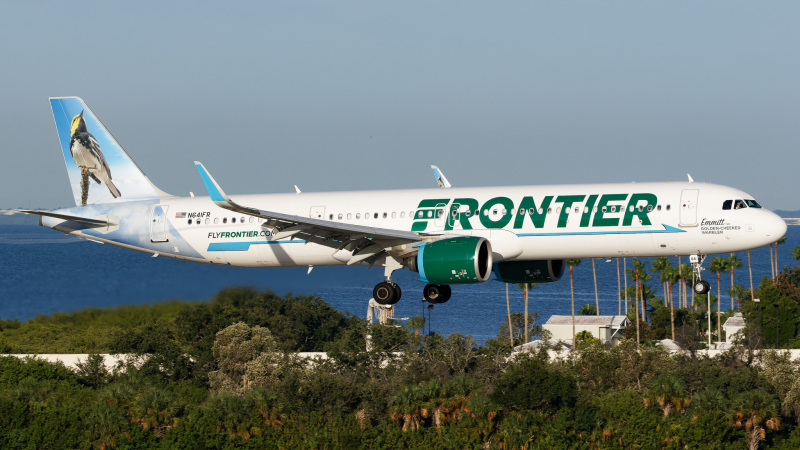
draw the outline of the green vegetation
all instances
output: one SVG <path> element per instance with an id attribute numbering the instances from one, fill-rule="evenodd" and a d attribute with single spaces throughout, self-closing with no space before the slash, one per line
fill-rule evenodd
<path id="1" fill-rule="evenodd" d="M 715 359 L 699 356 L 707 331 L 706 298 L 695 298 L 694 307 L 672 309 L 650 289 L 630 296 L 646 306 L 646 321 L 639 317 L 643 344 L 637 351 L 635 331 L 616 348 L 607 348 L 588 333 L 580 333 L 578 347 L 565 359 L 551 359 L 546 352 L 511 355 L 507 320 L 498 325 L 498 336 L 479 347 L 468 335 L 419 335 L 412 323 L 408 329 L 366 325 L 365 321 L 339 313 L 316 297 L 282 297 L 246 288 L 224 289 L 210 303 L 170 303 L 53 315 L 24 322 L 0 322 L 2 345 L 13 352 L 36 351 L 116 352 L 137 355 L 126 364 L 108 372 L 98 355 L 92 355 L 75 371 L 39 360 L 0 357 L 0 440 L 6 448 L 382 448 L 413 447 L 454 448 L 799 448 L 800 440 L 800 366 L 773 349 L 777 329 L 780 347 L 799 346 L 800 268 L 789 269 L 758 287 L 755 295 L 761 299 L 762 321 L 748 291 L 738 292 L 748 326 L 735 348 Z M 674 322 L 676 339 L 690 352 L 674 356 L 652 342 L 671 336 Z M 515 313 L 511 321 L 515 341 L 523 340 L 524 316 Z M 328 351 L 327 360 L 301 360 L 295 351 Z M 375 350 L 365 353 L 367 331 Z M 540 335 L 541 329 L 529 323 L 529 334 Z"/>

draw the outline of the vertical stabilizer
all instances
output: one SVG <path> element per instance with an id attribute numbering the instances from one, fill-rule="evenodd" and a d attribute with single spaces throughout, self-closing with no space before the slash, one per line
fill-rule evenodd
<path id="1" fill-rule="evenodd" d="M 82 205 L 131 200 L 164 197 L 169 195 L 154 186 L 82 100 L 76 97 L 50 98 L 50 102 L 76 205 Z"/>

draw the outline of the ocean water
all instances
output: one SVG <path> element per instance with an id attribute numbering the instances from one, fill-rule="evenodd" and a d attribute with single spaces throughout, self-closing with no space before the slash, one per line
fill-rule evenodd
<path id="1" fill-rule="evenodd" d="M 179 261 L 86 241 L 35 225 L 0 225 L 0 318 L 26 320 L 41 314 L 76 310 L 91 306 L 101 307 L 158 302 L 171 299 L 188 300 L 208 300 L 226 286 L 251 286 L 280 294 L 317 295 L 338 310 L 365 318 L 373 286 L 383 278 L 382 268 L 344 267 L 316 267 L 309 275 L 306 268 L 255 269 L 217 266 Z M 435 306 L 430 312 L 430 330 L 445 335 L 455 332 L 471 335 L 480 344 L 495 336 L 506 317 L 505 284 L 491 280 L 481 284 L 452 287 L 453 295 L 449 302 Z M 552 314 L 571 314 L 569 276 L 566 272 L 560 282 L 540 284 L 530 291 L 529 311 L 540 314 L 539 322 L 544 323 Z M 417 280 L 417 274 L 402 269 L 393 275 L 403 290 L 402 300 L 395 306 L 395 318 L 423 315 L 424 305 L 421 293 L 424 284 Z M 616 314 L 618 309 L 616 260 L 595 260 L 601 314 Z M 590 260 L 584 260 L 574 271 L 576 313 L 582 304 L 596 302 Z M 769 247 L 751 250 L 754 285 L 758 285 L 764 276 L 770 276 Z M 800 226 L 789 226 L 787 240 L 779 249 L 779 266 L 783 267 L 798 264 L 788 252 L 800 244 Z M 509 285 L 511 312 L 524 311 L 522 291 L 514 285 Z M 746 251 L 737 254 L 745 265 L 735 272 L 735 283 L 749 287 Z M 712 292 L 716 292 L 716 277 L 707 270 L 704 275 L 712 285 Z M 728 291 L 730 275 L 722 274 L 722 291 Z M 660 283 L 653 279 L 649 284 L 660 293 Z M 723 310 L 730 299 L 723 293 Z"/>

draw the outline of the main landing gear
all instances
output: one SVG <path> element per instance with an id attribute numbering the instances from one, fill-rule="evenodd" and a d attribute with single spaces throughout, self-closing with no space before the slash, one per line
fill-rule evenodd
<path id="1" fill-rule="evenodd" d="M 373 297 L 376 302 L 382 305 L 393 305 L 397 303 L 401 297 L 402 292 L 399 286 L 392 281 L 391 275 L 394 271 L 403 267 L 400 261 L 394 258 L 387 258 L 384 267 L 384 273 L 386 280 L 377 284 L 373 290 Z M 451 289 L 449 285 L 441 285 L 427 284 L 423 291 L 424 300 L 432 304 L 439 304 L 447 302 L 451 296 Z"/>
<path id="2" fill-rule="evenodd" d="M 708 282 L 702 279 L 701 273 L 704 269 L 703 270 L 702 264 L 706 256 L 698 253 L 697 255 L 690 255 L 690 261 L 695 278 L 693 289 L 696 294 L 702 295 L 708 293 L 710 289 L 710 286 Z"/>
<path id="3" fill-rule="evenodd" d="M 390 279 L 377 284 L 373 290 L 373 297 L 375 301 L 382 305 L 393 305 L 397 303 L 402 296 L 401 288 Z M 423 296 L 426 301 L 432 304 L 439 304 L 447 302 L 451 296 L 451 287 L 448 285 L 441 285 L 427 284 L 423 291 Z"/>

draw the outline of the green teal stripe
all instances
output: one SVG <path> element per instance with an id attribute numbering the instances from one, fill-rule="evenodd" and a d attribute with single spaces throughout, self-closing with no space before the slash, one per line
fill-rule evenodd
<path id="1" fill-rule="evenodd" d="M 663 230 L 630 230 L 608 231 L 577 232 L 565 232 L 543 233 L 521 233 L 516 235 L 521 237 L 528 236 L 546 236 L 589 235 L 602 235 L 625 234 L 648 234 L 671 233 L 682 233 L 687 231 L 680 229 L 668 225 L 662 224 L 666 228 Z"/>
<path id="2" fill-rule="evenodd" d="M 299 243 L 305 243 L 305 240 L 282 240 L 280 241 L 264 241 L 242 242 L 235 242 L 213 243 L 209 243 L 208 251 L 248 251 L 251 245 L 276 244 Z"/>

